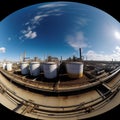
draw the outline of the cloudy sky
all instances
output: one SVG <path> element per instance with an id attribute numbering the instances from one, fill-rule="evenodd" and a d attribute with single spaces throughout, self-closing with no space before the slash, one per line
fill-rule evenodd
<path id="1" fill-rule="evenodd" d="M 5 18 L 0 24 L 0 60 L 6 59 L 9 60 L 19 60 L 21 54 L 25 51 L 28 57 L 32 58 L 36 56 L 44 60 L 44 57 L 49 55 L 60 58 L 61 55 L 65 59 L 74 55 L 77 57 L 79 56 L 78 51 L 79 48 L 83 48 L 82 49 L 83 56 L 89 60 L 120 60 L 120 26 L 119 22 L 114 19 L 113 17 L 102 11 L 94 7 L 83 4 L 71 2 L 52 2 L 48 3 L 42 3 L 30 6 L 17 11 L 10 15 Z"/>

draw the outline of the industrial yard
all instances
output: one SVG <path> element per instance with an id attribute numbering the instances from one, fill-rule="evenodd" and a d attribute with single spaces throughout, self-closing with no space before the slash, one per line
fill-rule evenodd
<path id="1" fill-rule="evenodd" d="M 115 106 L 111 101 L 116 97 L 113 96 L 119 95 L 120 83 L 120 63 L 113 61 L 87 61 L 63 61 L 59 64 L 55 62 L 41 62 L 36 61 L 29 63 L 25 61 L 19 63 L 10 64 L 12 63 L 6 63 L 8 64 L 3 63 L 3 65 L 0 69 L 0 89 L 1 103 L 10 109 L 18 113 L 29 117 L 42 119 L 46 119 L 48 118 L 52 120 L 57 119 L 62 119 L 69 120 L 86 118 L 100 114 L 106 110 L 106 111 L 110 109 Z M 111 102 L 111 105 L 108 104 Z M 117 104 L 118 102 L 114 103 Z"/>
<path id="2" fill-rule="evenodd" d="M 116 98 L 118 99 L 120 87 L 120 63 L 117 61 L 96 61 L 82 60 L 81 49 L 79 49 L 80 53 L 80 58 L 74 58 L 72 61 L 71 59 L 63 60 L 52 59 L 50 58 L 44 61 L 41 61 L 35 57 L 35 59 L 30 60 L 26 60 L 24 56 L 23 61 L 17 62 L 5 62 L 5 61 L 1 63 L 0 72 L 0 95 L 2 99 L 0 100 L 2 104 L 11 110 L 22 115 L 27 116 L 32 118 L 43 119 L 47 119 L 51 120 L 62 119 L 68 120 L 88 118 L 94 116 L 101 114 L 111 109 L 119 104 L 119 99 L 116 103 Z"/>

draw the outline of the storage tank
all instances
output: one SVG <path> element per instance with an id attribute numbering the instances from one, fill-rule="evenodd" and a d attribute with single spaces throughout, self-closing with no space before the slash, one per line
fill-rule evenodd
<path id="1" fill-rule="evenodd" d="M 44 62 L 43 69 L 45 78 L 50 79 L 56 78 L 57 76 L 57 64 L 54 62 L 46 62 L 45 64 Z"/>
<path id="2" fill-rule="evenodd" d="M 7 71 L 12 71 L 12 63 L 7 63 L 6 66 Z"/>
<path id="3" fill-rule="evenodd" d="M 66 67 L 68 75 L 70 78 L 81 78 L 83 75 L 83 63 L 81 62 L 70 62 L 66 64 Z"/>
<path id="4" fill-rule="evenodd" d="M 40 62 L 34 61 L 36 62 L 31 62 L 30 65 L 30 74 L 33 76 L 38 76 L 40 73 Z"/>
<path id="5" fill-rule="evenodd" d="M 21 74 L 24 75 L 29 74 L 29 64 L 26 62 L 22 62 L 21 65 Z"/>
<path id="6" fill-rule="evenodd" d="M 3 69 L 6 70 L 6 63 L 3 63 L 2 66 Z"/>
<path id="7" fill-rule="evenodd" d="M 3 65 L 4 64 L 0 63 L 0 68 L 3 66 Z"/>

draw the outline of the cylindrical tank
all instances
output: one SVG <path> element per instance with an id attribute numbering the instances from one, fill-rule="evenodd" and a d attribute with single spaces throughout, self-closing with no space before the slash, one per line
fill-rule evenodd
<path id="1" fill-rule="evenodd" d="M 3 65 L 4 64 L 0 63 L 0 68 L 3 66 Z"/>
<path id="2" fill-rule="evenodd" d="M 56 78 L 57 76 L 57 64 L 54 62 L 46 62 L 45 64 L 44 62 L 43 69 L 45 78 L 50 79 Z"/>
<path id="3" fill-rule="evenodd" d="M 69 77 L 72 78 L 79 78 L 83 76 L 83 63 L 81 62 L 70 62 L 66 64 L 67 72 Z"/>
<path id="4" fill-rule="evenodd" d="M 33 76 L 38 76 L 40 73 L 40 62 L 34 61 L 36 62 L 31 62 L 30 65 L 30 74 Z"/>
<path id="5" fill-rule="evenodd" d="M 6 63 L 3 63 L 2 66 L 2 67 L 5 71 L 6 67 Z"/>
<path id="6" fill-rule="evenodd" d="M 22 62 L 21 65 L 21 74 L 24 75 L 29 74 L 29 64 L 26 62 Z"/>
<path id="7" fill-rule="evenodd" d="M 6 66 L 7 71 L 12 71 L 12 63 L 7 63 Z"/>

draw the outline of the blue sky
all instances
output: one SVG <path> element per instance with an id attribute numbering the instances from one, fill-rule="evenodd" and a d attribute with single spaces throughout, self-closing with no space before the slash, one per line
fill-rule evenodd
<path id="1" fill-rule="evenodd" d="M 0 24 L 0 60 L 6 59 L 9 60 L 19 60 L 20 55 L 26 51 L 27 55 L 32 58 L 36 56 L 42 59 L 46 56 L 49 55 L 60 58 L 62 55 L 64 59 L 74 55 L 78 57 L 78 50 L 81 46 L 84 57 L 90 60 L 120 60 L 120 26 L 119 22 L 114 19 L 113 17 L 102 11 L 94 7 L 87 5 L 78 3 L 70 2 L 51 2 L 49 3 L 42 3 L 30 6 L 17 11 L 6 17 Z"/>

